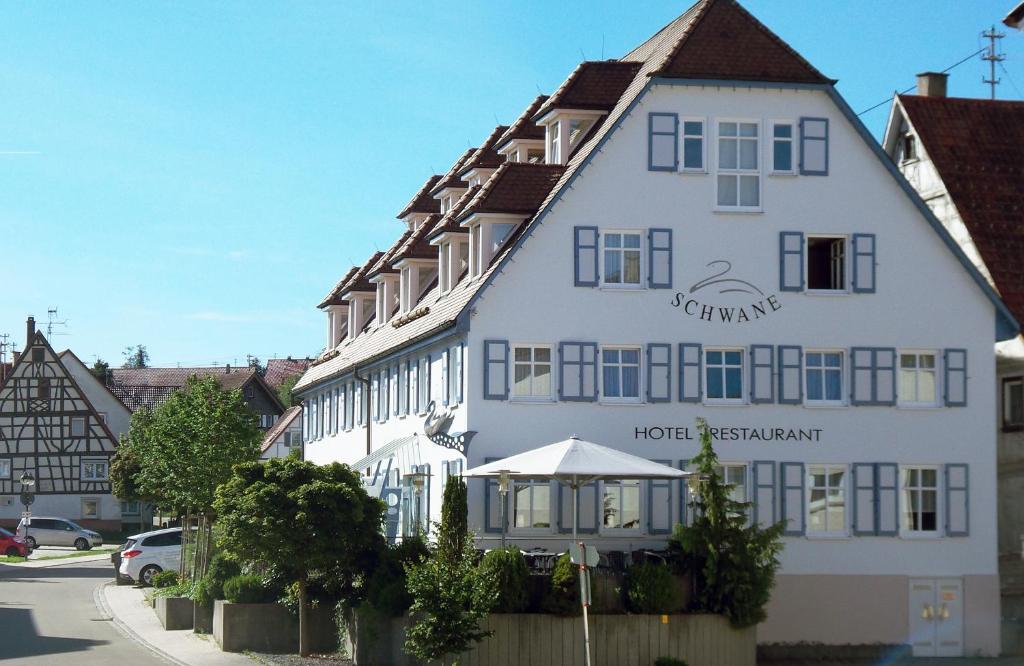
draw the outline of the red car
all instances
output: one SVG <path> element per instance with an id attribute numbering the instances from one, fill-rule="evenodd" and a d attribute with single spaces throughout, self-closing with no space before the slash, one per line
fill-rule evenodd
<path id="1" fill-rule="evenodd" d="M 22 538 L 16 536 L 4 528 L 0 528 L 0 553 L 9 556 L 14 556 L 27 557 L 31 551 Z"/>

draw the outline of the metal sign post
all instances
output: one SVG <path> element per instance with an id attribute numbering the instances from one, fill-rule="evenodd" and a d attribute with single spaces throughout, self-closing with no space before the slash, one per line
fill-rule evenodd
<path id="1" fill-rule="evenodd" d="M 586 545 L 582 541 L 571 543 L 569 550 L 571 562 L 579 566 L 579 582 L 583 620 L 585 665 L 591 666 L 588 608 L 591 603 L 589 567 L 596 567 L 599 561 L 599 554 L 595 547 Z"/>

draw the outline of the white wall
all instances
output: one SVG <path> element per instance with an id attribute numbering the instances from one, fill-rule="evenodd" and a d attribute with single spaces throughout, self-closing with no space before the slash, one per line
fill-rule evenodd
<path id="1" fill-rule="evenodd" d="M 106 423 L 111 432 L 118 441 L 127 433 L 130 425 L 131 413 L 121 402 L 116 399 L 74 354 L 66 352 L 60 355 L 60 359 L 79 386 L 96 411 L 106 413 Z"/>

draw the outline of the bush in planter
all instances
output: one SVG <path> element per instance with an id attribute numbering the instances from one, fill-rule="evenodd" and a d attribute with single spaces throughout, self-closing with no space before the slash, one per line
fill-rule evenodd
<path id="1" fill-rule="evenodd" d="M 546 612 L 564 616 L 578 615 L 582 613 L 579 585 L 579 575 L 578 566 L 571 563 L 569 553 L 564 553 L 558 559 L 553 568 L 548 591 L 543 605 Z"/>
<path id="2" fill-rule="evenodd" d="M 174 571 L 162 571 L 154 576 L 152 582 L 152 586 L 158 589 L 171 587 L 178 584 L 178 573 Z"/>
<path id="3" fill-rule="evenodd" d="M 629 610 L 634 613 L 665 614 L 677 612 L 682 609 L 681 590 L 668 565 L 657 563 L 641 563 L 633 566 L 627 571 L 627 595 Z"/>
<path id="4" fill-rule="evenodd" d="M 525 610 L 529 601 L 529 571 L 523 553 L 515 546 L 506 548 L 491 550 L 485 554 L 479 566 L 479 575 L 490 580 L 490 585 L 496 592 L 491 611 L 497 613 L 519 613 Z"/>
<path id="5" fill-rule="evenodd" d="M 224 585 L 226 581 L 243 573 L 238 563 L 231 559 L 223 551 L 212 556 L 206 573 L 193 589 L 192 599 L 200 605 L 211 606 L 216 599 L 224 599 Z"/>
<path id="6" fill-rule="evenodd" d="M 269 593 L 263 581 L 259 576 L 250 574 L 242 574 L 227 580 L 224 584 L 224 596 L 227 601 L 234 603 L 266 603 L 274 601 L 273 595 Z"/>

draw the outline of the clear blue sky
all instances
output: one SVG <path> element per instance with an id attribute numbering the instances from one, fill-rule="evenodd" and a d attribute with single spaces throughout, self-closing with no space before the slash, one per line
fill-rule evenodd
<path id="1" fill-rule="evenodd" d="M 688 2 L 572 2 L 183 2 L 3 3 L 0 30 L 0 328 L 22 347 L 27 314 L 45 322 L 50 306 L 69 322 L 52 341 L 57 348 L 71 347 L 87 364 L 97 355 L 119 365 L 125 345 L 145 343 L 155 364 L 240 363 L 248 352 L 260 357 L 317 354 L 326 328 L 315 305 L 349 265 L 390 244 L 401 229 L 394 216 L 430 173 L 445 170 L 462 151 L 484 138 L 497 122 L 509 123 L 539 90 L 550 94 L 580 60 L 620 56 L 687 8 Z M 980 48 L 979 31 L 999 21 L 1017 0 L 832 0 L 747 0 L 744 5 L 827 75 L 840 79 L 839 90 L 858 112 L 913 84 L 915 72 L 942 69 Z M 1021 100 L 1024 87 L 1024 33 L 1004 29 L 1005 68 L 999 96 Z M 954 96 L 987 96 L 977 58 L 955 69 L 950 84 Z M 864 117 L 878 135 L 889 105 Z"/>

